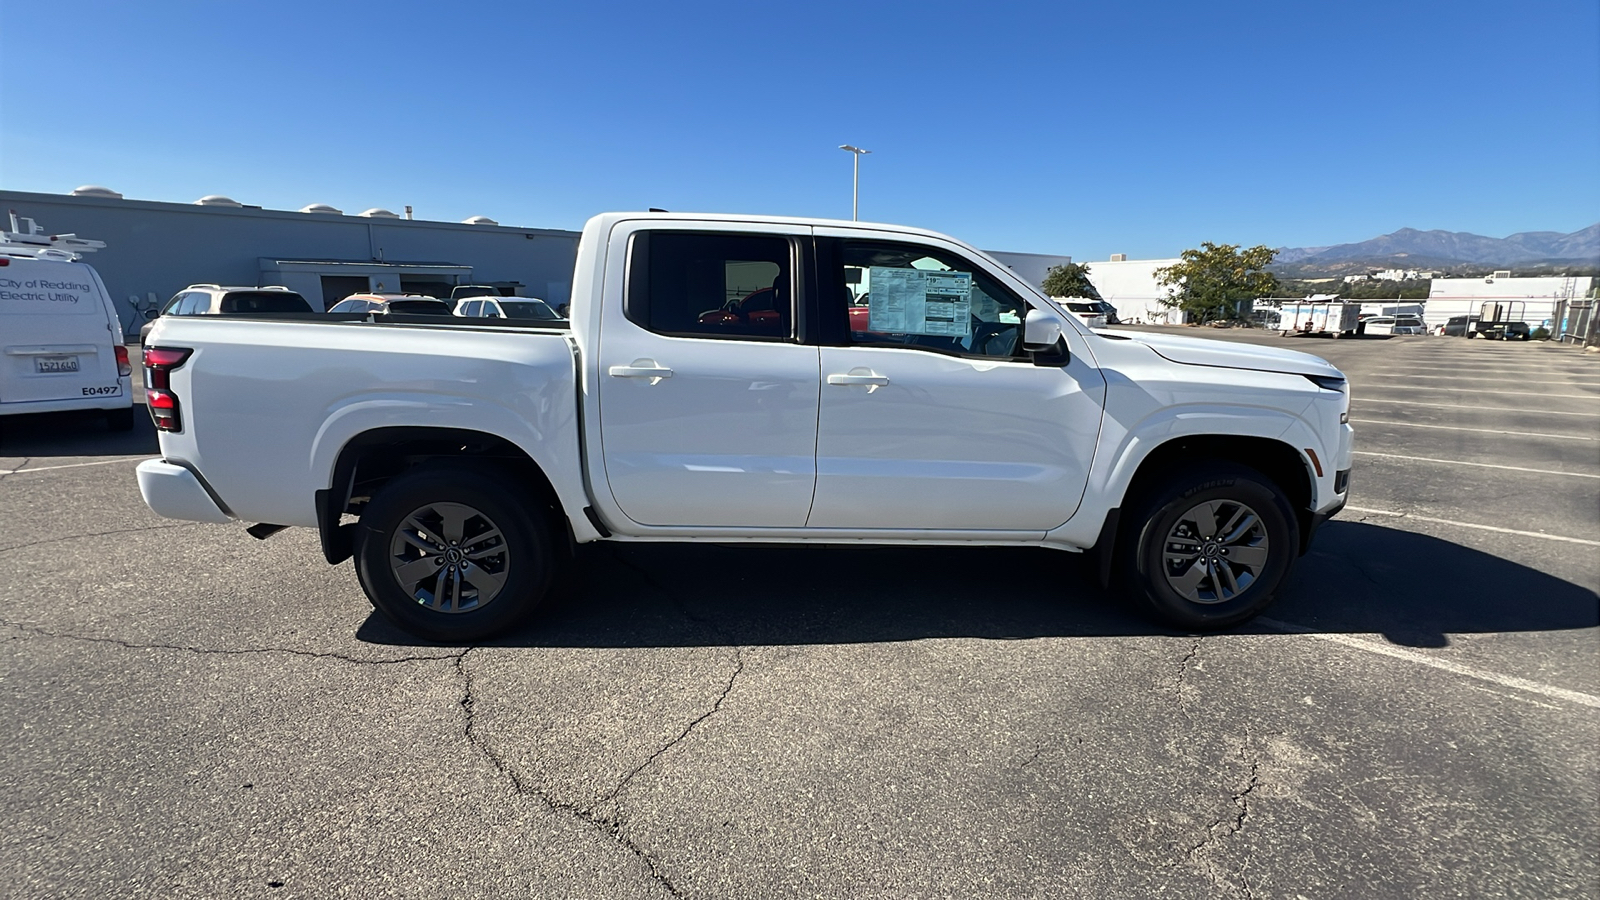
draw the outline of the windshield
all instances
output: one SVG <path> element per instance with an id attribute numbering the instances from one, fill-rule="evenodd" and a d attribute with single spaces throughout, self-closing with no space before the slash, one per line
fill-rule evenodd
<path id="1" fill-rule="evenodd" d="M 451 311 L 449 306 L 442 301 L 425 299 L 417 299 L 415 300 L 398 300 L 389 302 L 386 311 L 393 314 L 409 314 L 450 315 Z"/>
<path id="2" fill-rule="evenodd" d="M 1089 303 L 1069 303 L 1065 305 L 1071 312 L 1078 313 L 1085 313 L 1094 314 L 1102 312 L 1097 304 Z"/>
<path id="3" fill-rule="evenodd" d="M 526 319 L 555 320 L 561 318 L 552 308 L 542 301 L 537 299 L 511 300 L 502 299 L 498 303 L 508 318 Z"/>

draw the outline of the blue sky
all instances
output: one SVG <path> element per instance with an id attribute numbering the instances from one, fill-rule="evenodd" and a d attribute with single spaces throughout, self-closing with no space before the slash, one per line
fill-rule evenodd
<path id="1" fill-rule="evenodd" d="M 188 202 L 212 192 L 275 209 L 328 202 L 349 212 L 414 205 L 418 218 L 456 220 L 481 213 L 506 224 L 573 229 L 597 211 L 643 208 L 850 217 L 850 143 L 873 150 L 862 162 L 861 218 L 934 228 L 991 249 L 1071 255 L 1080 260 L 1169 256 L 1204 241 L 1298 247 L 1358 241 L 1406 226 L 1502 236 L 1524 230 L 1574 231 L 1600 220 L 1600 5 L 1591 0 L 1422 3 L 726 3 L 106 2 L 77 0 L 70 4 L 9 2 L 0 21 L 0 189 L 64 193 L 81 184 L 104 184 L 132 198 Z"/>

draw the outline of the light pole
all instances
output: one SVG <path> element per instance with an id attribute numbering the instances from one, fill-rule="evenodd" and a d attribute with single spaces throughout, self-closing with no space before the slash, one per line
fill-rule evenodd
<path id="1" fill-rule="evenodd" d="M 847 151 L 852 153 L 854 166 L 852 199 L 852 221 L 858 220 L 859 178 L 859 164 L 861 156 L 872 152 L 850 145 L 840 145 L 839 149 Z"/>

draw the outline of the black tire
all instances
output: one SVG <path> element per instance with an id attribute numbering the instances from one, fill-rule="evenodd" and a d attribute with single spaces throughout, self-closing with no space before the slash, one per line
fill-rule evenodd
<path id="1" fill-rule="evenodd" d="M 375 607 L 399 627 L 420 638 L 445 643 L 473 642 L 501 634 L 523 621 L 546 596 L 558 561 L 545 511 L 520 491 L 508 489 L 512 476 L 494 477 L 498 470 L 456 462 L 427 463 L 392 479 L 374 496 L 357 525 L 355 563 L 361 586 Z M 448 532 L 454 519 L 457 541 L 449 542 Z M 423 575 L 430 567 L 441 576 Z"/>
<path id="2" fill-rule="evenodd" d="M 126 432 L 132 430 L 135 424 L 134 409 L 130 407 L 104 411 L 104 418 L 108 428 L 115 432 Z"/>
<path id="3" fill-rule="evenodd" d="M 1274 595 L 1298 556 L 1298 524 L 1289 500 L 1275 483 L 1254 469 L 1221 461 L 1197 464 L 1171 476 L 1148 493 L 1128 520 L 1119 549 L 1118 567 L 1125 590 L 1140 611 L 1162 623 L 1188 632 L 1225 629 L 1251 619 L 1272 602 Z M 1231 525 L 1241 535 L 1231 542 L 1220 529 Z M 1209 532 L 1184 538 L 1183 533 L 1197 527 Z M 1209 527 L 1196 524 L 1206 516 L 1214 520 Z M 1254 524 L 1239 510 L 1254 514 Z"/>

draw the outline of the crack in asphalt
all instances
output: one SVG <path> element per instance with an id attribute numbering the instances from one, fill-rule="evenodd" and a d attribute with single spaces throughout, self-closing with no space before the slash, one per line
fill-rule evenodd
<path id="1" fill-rule="evenodd" d="M 10 469 L 0 474 L 0 483 L 12 475 L 25 468 L 31 461 L 32 457 L 23 457 L 21 462 Z"/>
<path id="2" fill-rule="evenodd" d="M 151 643 L 137 643 L 117 638 L 82 635 L 64 632 L 56 632 L 37 626 L 0 621 L 0 627 L 7 627 L 19 632 L 45 637 L 88 643 L 111 645 L 131 650 L 160 650 L 191 653 L 199 655 L 234 656 L 274 653 L 316 659 L 332 659 L 364 665 L 391 665 L 404 663 L 447 660 L 454 658 L 455 654 L 435 656 L 423 655 L 384 659 L 364 659 L 344 654 L 275 647 L 249 648 L 209 648 L 187 645 Z"/>
<path id="3" fill-rule="evenodd" d="M 659 758 L 689 736 L 694 729 L 720 710 L 724 701 L 731 692 L 744 667 L 743 655 L 739 648 L 735 647 L 735 666 L 728 679 L 727 683 L 711 708 L 691 722 L 674 738 L 659 749 L 620 781 L 599 803 L 614 801 L 638 775 L 648 768 Z"/>
<path id="4" fill-rule="evenodd" d="M 517 795 L 537 799 L 551 811 L 568 814 L 611 838 L 645 864 L 651 877 L 673 897 L 680 898 L 684 896 L 651 855 L 623 833 L 620 820 L 598 814 L 593 808 L 559 801 L 525 780 L 512 764 L 495 751 L 480 734 L 476 711 L 475 683 L 466 659 L 474 648 L 467 648 L 455 657 L 457 674 L 463 679 L 464 691 L 460 703 L 465 719 L 465 736 L 469 744 L 506 777 Z"/>
<path id="5" fill-rule="evenodd" d="M 1248 746 L 1240 745 L 1237 758 L 1249 764 L 1249 775 L 1244 785 L 1233 793 L 1231 798 L 1232 810 L 1220 814 L 1207 825 L 1204 838 L 1187 850 L 1186 857 L 1190 862 L 1199 864 L 1203 873 L 1220 888 L 1227 889 L 1246 900 L 1252 900 L 1253 892 L 1245 873 L 1251 859 L 1246 855 L 1235 874 L 1239 884 L 1230 883 L 1211 861 L 1196 858 L 1219 842 L 1241 832 L 1249 815 L 1249 796 L 1260 784 L 1260 760 L 1247 757 Z"/>
<path id="6" fill-rule="evenodd" d="M 0 547 L 0 554 L 6 553 L 17 550 L 91 537 L 105 536 L 147 531 L 194 527 L 206 523 L 194 522 L 177 522 L 170 524 L 146 525 L 132 528 L 116 529 L 108 531 L 69 535 L 37 541 Z"/>
<path id="7" fill-rule="evenodd" d="M 619 798 L 634 780 L 721 710 L 746 667 L 742 648 L 731 643 L 731 638 L 713 621 L 695 614 L 674 591 L 658 582 L 651 573 L 614 549 L 615 558 L 649 585 L 668 598 L 685 618 L 710 630 L 729 642 L 733 650 L 733 668 L 721 690 L 708 709 L 691 721 L 677 734 L 626 775 L 602 798 L 586 806 L 558 800 L 524 778 L 510 761 L 497 752 L 483 736 L 477 714 L 475 683 L 467 658 L 474 648 L 468 648 L 455 657 L 457 670 L 465 689 L 460 704 L 466 721 L 465 734 L 469 744 L 506 777 L 517 795 L 536 799 L 551 811 L 567 814 L 605 835 L 638 858 L 647 868 L 651 878 L 672 897 L 681 898 L 685 896 L 651 853 L 623 832 L 624 818 Z M 599 809 L 604 804 L 613 804 L 609 815 Z"/>
<path id="8" fill-rule="evenodd" d="M 1188 651 L 1179 662 L 1178 669 L 1174 682 L 1175 694 L 1180 711 L 1192 721 L 1193 716 L 1189 709 L 1187 697 L 1189 692 L 1196 690 L 1186 682 L 1186 678 L 1191 664 L 1198 656 L 1203 638 L 1196 636 L 1193 641 Z"/>

